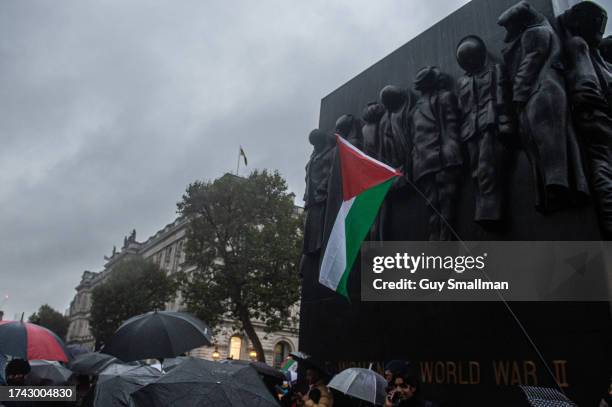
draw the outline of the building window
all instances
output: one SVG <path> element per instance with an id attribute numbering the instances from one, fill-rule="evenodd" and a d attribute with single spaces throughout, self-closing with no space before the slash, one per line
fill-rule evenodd
<path id="1" fill-rule="evenodd" d="M 228 357 L 231 359 L 238 360 L 241 358 L 242 342 L 242 338 L 239 336 L 232 336 L 230 339 L 230 347 Z"/>
<path id="2" fill-rule="evenodd" d="M 185 262 L 185 256 L 183 240 L 180 240 L 177 247 L 177 255 L 178 263 L 179 265 Z"/>
<path id="3" fill-rule="evenodd" d="M 165 262 L 165 267 L 167 271 L 172 261 L 172 246 L 170 246 L 166 249 L 164 258 Z"/>
<path id="4" fill-rule="evenodd" d="M 280 341 L 275 345 L 274 350 L 274 365 L 276 368 L 280 368 L 282 364 L 292 350 L 290 345 L 284 341 Z"/>

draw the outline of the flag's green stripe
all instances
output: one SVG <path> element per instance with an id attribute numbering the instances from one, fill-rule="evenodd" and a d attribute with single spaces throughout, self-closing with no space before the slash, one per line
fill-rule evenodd
<path id="1" fill-rule="evenodd" d="M 392 178 L 367 190 L 356 196 L 355 200 L 345 220 L 346 254 L 346 260 L 347 264 L 337 288 L 338 293 L 348 298 L 347 285 L 349 275 L 361 246 L 362 241 L 364 240 L 374 221 L 385 196 L 396 177 Z"/>

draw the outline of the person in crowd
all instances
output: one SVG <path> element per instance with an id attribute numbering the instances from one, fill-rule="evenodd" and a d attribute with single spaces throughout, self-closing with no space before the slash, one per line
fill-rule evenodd
<path id="1" fill-rule="evenodd" d="M 276 385 L 274 388 L 275 393 L 280 405 L 284 407 L 290 407 L 292 403 L 292 394 L 290 386 L 288 381 L 283 381 L 281 385 Z"/>
<path id="2" fill-rule="evenodd" d="M 29 373 L 31 369 L 30 364 L 26 360 L 20 359 L 13 359 L 6 365 L 5 370 L 5 376 L 7 385 L 12 386 L 22 386 L 26 385 L 26 377 Z"/>
<path id="3" fill-rule="evenodd" d="M 602 398 L 599 404 L 599 407 L 612 407 L 612 378 L 611 376 L 610 381 L 608 388 L 607 395 Z"/>
<path id="4" fill-rule="evenodd" d="M 393 384 L 393 380 L 394 376 L 392 371 L 391 370 L 387 368 L 384 372 L 384 376 L 388 384 L 388 386 L 392 386 Z"/>
<path id="5" fill-rule="evenodd" d="M 27 375 L 31 372 L 31 367 L 28 361 L 21 359 L 13 359 L 7 363 L 5 370 L 6 384 L 9 386 L 23 386 L 28 385 L 27 380 Z M 22 407 L 35 406 L 39 404 L 35 402 L 9 401 L 4 401 L 2 405 L 5 407 L 14 407 L 12 406 Z"/>
<path id="6" fill-rule="evenodd" d="M 76 379 L 77 405 L 81 407 L 89 407 L 94 405 L 95 387 L 95 379 L 93 379 L 87 375 L 78 375 Z"/>
<path id="7" fill-rule="evenodd" d="M 2 354 L 0 354 L 0 385 L 5 385 L 6 383 L 5 376 L 4 371 L 5 373 L 5 367 L 7 363 L 8 360 L 6 356 Z M 0 321 L 3 321 L 4 311 L 0 310 Z"/>
<path id="8" fill-rule="evenodd" d="M 7 363 L 7 359 L 5 355 L 0 354 L 0 386 L 6 385 L 5 374 L 5 367 Z"/>
<path id="9" fill-rule="evenodd" d="M 333 396 L 329 389 L 327 388 L 325 380 L 326 376 L 322 370 L 314 366 L 309 366 L 306 371 L 306 378 L 309 385 L 309 390 L 301 399 L 297 404 L 298 406 L 311 407 L 333 407 Z"/>
<path id="10" fill-rule="evenodd" d="M 396 376 L 394 379 L 394 387 L 388 392 L 384 407 L 437 407 L 434 403 L 423 399 L 420 393 L 418 380 L 415 375 L 408 374 Z"/>
<path id="11" fill-rule="evenodd" d="M 395 377 L 402 376 L 411 371 L 412 367 L 411 363 L 408 361 L 396 359 L 390 361 L 385 364 L 384 371 L 384 375 L 386 380 L 388 384 L 387 388 L 387 392 L 392 390 L 395 388 L 394 381 Z"/>

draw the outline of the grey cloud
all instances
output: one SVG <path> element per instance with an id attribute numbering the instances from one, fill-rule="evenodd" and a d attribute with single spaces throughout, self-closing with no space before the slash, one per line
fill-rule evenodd
<path id="1" fill-rule="evenodd" d="M 63 311 L 69 304 L 83 269 L 99 270 L 114 244 L 120 245 L 123 235 L 135 227 L 141 240 L 175 218 L 175 205 L 188 183 L 199 178 L 213 178 L 235 169 L 238 146 L 242 144 L 249 158 L 250 168 L 279 168 L 298 198 L 302 195 L 304 166 L 310 151 L 305 135 L 318 123 L 319 102 L 322 97 L 465 2 L 461 0 L 432 0 L 427 2 L 365 1 L 315 2 L 129 1 L 29 1 L 0 2 L 0 206 L 0 295 L 11 295 L 4 307 L 8 319 L 23 311 L 27 315 L 46 302 Z"/>

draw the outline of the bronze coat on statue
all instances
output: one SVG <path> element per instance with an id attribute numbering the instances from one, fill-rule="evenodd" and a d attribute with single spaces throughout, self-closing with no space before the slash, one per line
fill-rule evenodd
<path id="1" fill-rule="evenodd" d="M 413 177 L 416 182 L 424 176 L 448 168 L 462 166 L 463 160 L 459 145 L 458 110 L 456 97 L 451 92 L 442 91 L 434 94 L 421 96 L 417 102 L 413 115 L 413 146 L 412 150 L 413 170 Z"/>
<path id="2" fill-rule="evenodd" d="M 304 197 L 305 205 L 305 214 L 304 237 L 303 253 L 308 254 L 316 252 L 321 248 L 323 241 L 323 233 L 322 226 L 324 222 L 329 177 L 334 156 L 334 147 L 331 145 L 319 152 L 313 152 L 309 161 L 306 167 L 306 189 Z"/>
<path id="3" fill-rule="evenodd" d="M 512 84 L 513 101 L 519 108 L 519 125 L 523 146 L 530 160 L 536 183 L 536 206 L 540 209 L 547 209 L 551 202 L 550 189 L 569 190 L 588 195 L 588 187 L 576 138 L 569 119 L 569 109 L 563 74 L 563 66 L 560 59 L 560 40 L 550 24 L 543 16 L 524 2 L 520 2 L 501 16 L 499 23 L 504 26 L 510 24 L 525 24 L 521 33 L 511 40 L 502 52 Z"/>

